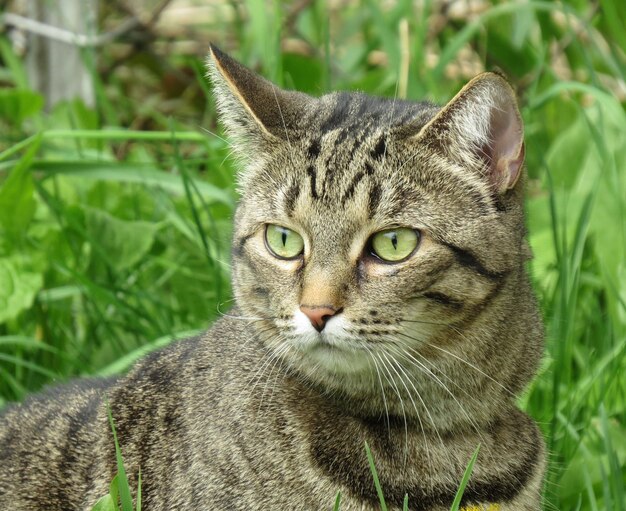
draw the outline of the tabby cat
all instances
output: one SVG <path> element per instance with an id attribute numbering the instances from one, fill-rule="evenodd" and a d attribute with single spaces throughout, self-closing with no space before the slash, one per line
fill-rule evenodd
<path id="1" fill-rule="evenodd" d="M 316 98 L 276 87 L 212 46 L 208 65 L 221 117 L 241 160 L 239 183 L 242 197 L 236 213 L 232 252 L 235 307 L 203 335 L 174 344 L 141 360 L 125 377 L 78 381 L 51 389 L 5 411 L 0 421 L 0 510 L 88 510 L 106 492 L 117 467 L 105 402 L 109 402 L 133 488 L 141 469 L 143 510 L 330 510 L 340 490 L 342 511 L 380 509 L 364 446 L 369 443 L 389 509 L 400 510 L 406 493 L 410 510 L 441 511 L 449 509 L 471 455 L 480 444 L 479 455 L 461 504 L 468 509 L 539 511 L 545 456 L 541 434 L 533 421 L 516 407 L 516 398 L 533 376 L 542 352 L 542 325 L 525 267 L 531 253 L 525 239 L 523 204 L 523 127 L 513 90 L 500 75 L 485 73 L 472 80 L 443 109 L 434 105 L 341 92 Z"/>

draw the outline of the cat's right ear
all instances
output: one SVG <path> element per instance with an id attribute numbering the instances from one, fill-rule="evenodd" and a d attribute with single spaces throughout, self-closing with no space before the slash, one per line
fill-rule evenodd
<path id="1" fill-rule="evenodd" d="M 207 65 L 210 78 L 213 84 L 219 114 L 225 127 L 233 139 L 235 147 L 242 146 L 243 152 L 262 150 L 264 144 L 289 140 L 289 132 L 296 128 L 312 98 L 302 93 L 283 90 L 250 70 L 220 50 L 215 45 L 211 45 Z"/>

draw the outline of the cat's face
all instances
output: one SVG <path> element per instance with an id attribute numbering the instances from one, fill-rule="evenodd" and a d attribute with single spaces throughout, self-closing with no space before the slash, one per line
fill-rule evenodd
<path id="1" fill-rule="evenodd" d="M 280 90 L 214 49 L 212 71 L 221 113 L 245 162 L 240 178 L 242 197 L 237 211 L 233 253 L 234 290 L 241 315 L 279 358 L 312 381 L 344 390 L 381 384 L 381 374 L 390 383 L 421 364 L 430 372 L 443 350 L 454 353 L 462 342 L 470 343 L 462 349 L 476 350 L 476 338 L 468 327 L 501 289 L 508 275 L 522 265 L 525 258 L 523 217 L 518 183 L 523 157 L 522 127 L 512 90 L 501 77 L 486 74 L 473 81 L 442 110 L 431 105 L 380 99 L 357 94 L 337 93 L 317 99 Z"/>
<path id="2" fill-rule="evenodd" d="M 242 240 L 236 250 L 235 282 L 238 302 L 246 315 L 270 320 L 263 322 L 264 336 L 271 342 L 295 348 L 288 352 L 306 365 L 316 365 L 316 372 L 349 373 L 369 370 L 372 354 L 391 337 L 412 345 L 411 337 L 428 340 L 445 325 L 453 324 L 466 313 L 468 307 L 480 302 L 493 287 L 491 279 L 477 276 L 472 268 L 465 270 L 457 260 L 446 234 L 454 228 L 458 245 L 465 246 L 468 235 L 488 236 L 488 226 L 480 223 L 482 212 L 464 186 L 463 178 L 441 183 L 436 174 L 442 171 L 428 155 L 416 153 L 411 143 L 393 140 L 384 129 L 371 128 L 371 134 L 355 131 L 342 137 L 339 129 L 311 138 L 289 141 L 290 152 L 269 156 L 262 170 L 247 178 L 247 188 L 255 191 L 245 194 L 238 213 L 236 239 Z M 387 151 L 373 151 L 382 139 Z"/>

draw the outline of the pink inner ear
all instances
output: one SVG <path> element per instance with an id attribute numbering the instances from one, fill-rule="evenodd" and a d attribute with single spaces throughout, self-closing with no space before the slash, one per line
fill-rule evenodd
<path id="1" fill-rule="evenodd" d="M 491 178 L 499 191 L 503 192 L 514 187 L 519 177 L 525 154 L 523 139 L 523 125 L 514 105 L 506 98 L 500 98 L 499 104 L 493 106 L 491 113 L 490 148 L 489 152 L 491 167 Z"/>
<path id="2" fill-rule="evenodd" d="M 503 189 L 510 189 L 514 187 L 521 173 L 521 169 L 525 156 L 525 145 L 522 141 L 518 151 L 518 155 L 514 158 L 509 160 L 505 159 L 499 160 L 497 173 L 504 177 L 508 177 L 508 180 L 503 182 Z"/>

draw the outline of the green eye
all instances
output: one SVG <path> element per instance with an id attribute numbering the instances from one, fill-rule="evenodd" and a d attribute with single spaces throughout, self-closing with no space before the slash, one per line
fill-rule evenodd
<path id="1" fill-rule="evenodd" d="M 371 239 L 371 253 L 383 261 L 392 262 L 398 262 L 404 260 L 413 253 L 417 246 L 419 241 L 419 232 L 415 230 L 407 228 L 396 228 L 377 232 Z"/>
<path id="2" fill-rule="evenodd" d="M 270 252 L 275 256 L 282 259 L 293 259 L 302 254 L 304 246 L 303 238 L 296 232 L 284 227 L 271 224 L 266 225 L 265 238 L 266 244 Z"/>

